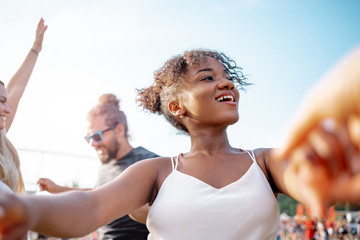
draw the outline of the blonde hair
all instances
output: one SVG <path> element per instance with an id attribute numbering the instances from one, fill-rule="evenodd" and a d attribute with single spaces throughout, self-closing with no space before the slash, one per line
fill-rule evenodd
<path id="1" fill-rule="evenodd" d="M 22 176 L 20 170 L 20 164 L 19 157 L 16 150 L 6 136 L 6 132 L 5 128 L 0 131 L 0 180 L 6 184 L 10 189 L 17 193 L 24 193 L 24 184 Z"/>

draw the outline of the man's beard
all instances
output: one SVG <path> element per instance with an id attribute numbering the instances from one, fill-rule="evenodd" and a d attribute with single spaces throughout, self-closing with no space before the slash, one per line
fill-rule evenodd
<path id="1" fill-rule="evenodd" d="M 117 160 L 116 157 L 120 149 L 120 145 L 118 141 L 115 138 L 114 141 L 112 141 L 110 146 L 108 147 L 104 147 L 106 150 L 106 154 L 103 150 L 102 154 L 98 154 L 98 156 L 100 160 L 103 164 L 106 163 L 110 162 L 109 161 L 114 159 Z"/>

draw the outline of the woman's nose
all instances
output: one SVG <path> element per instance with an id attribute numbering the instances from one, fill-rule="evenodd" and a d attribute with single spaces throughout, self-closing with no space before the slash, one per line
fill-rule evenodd
<path id="1" fill-rule="evenodd" d="M 223 78 L 219 84 L 219 86 L 218 84 L 219 89 L 227 89 L 231 90 L 235 88 L 233 87 L 235 87 L 233 82 L 231 80 L 224 78 Z"/>

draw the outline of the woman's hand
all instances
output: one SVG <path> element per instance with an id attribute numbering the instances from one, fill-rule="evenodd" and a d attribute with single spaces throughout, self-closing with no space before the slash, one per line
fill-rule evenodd
<path id="1" fill-rule="evenodd" d="M 42 50 L 42 46 L 44 35 L 45 32 L 48 26 L 44 24 L 44 20 L 45 19 L 41 18 L 38 24 L 36 31 L 36 35 L 34 43 L 32 49 L 33 49 L 38 53 Z"/>
<path id="2" fill-rule="evenodd" d="M 0 192 L 0 239 L 3 240 L 24 239 L 30 226 L 30 220 L 26 205 L 21 199 L 14 194 L 10 193 Z"/>
<path id="3" fill-rule="evenodd" d="M 346 202 L 355 203 L 360 201 L 360 168 L 359 149 L 351 143 L 351 140 L 346 127 L 342 125 L 336 126 L 331 123 L 320 124 L 308 134 L 306 139 L 290 154 L 288 162 L 289 166 L 285 173 L 296 183 L 298 188 L 294 195 L 300 201 L 312 209 L 312 211 L 320 217 L 325 217 L 326 211 L 329 207 L 337 202 Z M 288 190 L 292 196 L 292 190 Z"/>

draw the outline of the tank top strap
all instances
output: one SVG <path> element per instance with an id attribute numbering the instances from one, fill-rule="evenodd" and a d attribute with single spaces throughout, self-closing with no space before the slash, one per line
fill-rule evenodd
<path id="1" fill-rule="evenodd" d="M 176 158 L 172 157 L 171 158 L 172 169 L 173 171 L 177 169 L 179 156 L 175 157 Z"/>
<path id="2" fill-rule="evenodd" d="M 244 151 L 248 154 L 255 164 L 256 162 L 257 164 L 256 159 L 256 158 L 253 150 L 249 151 L 245 150 L 242 151 Z"/>

